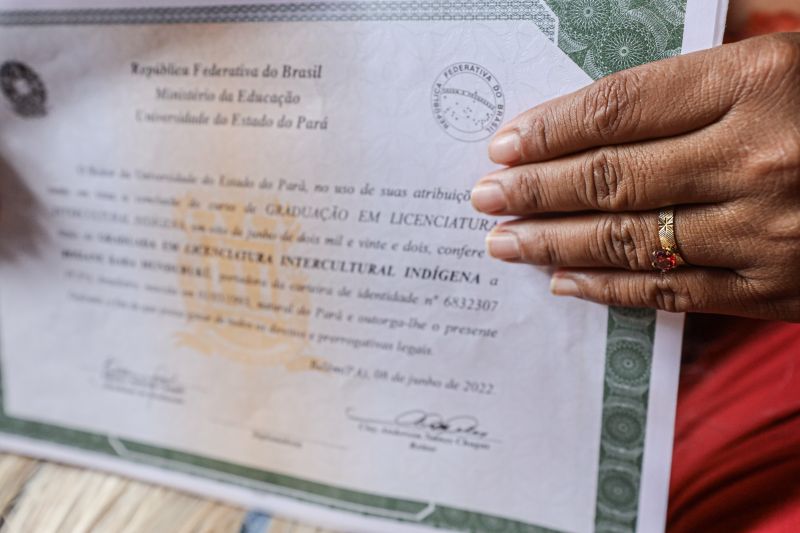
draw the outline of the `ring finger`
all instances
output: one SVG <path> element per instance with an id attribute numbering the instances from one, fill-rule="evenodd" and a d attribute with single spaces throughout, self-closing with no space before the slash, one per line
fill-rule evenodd
<path id="1" fill-rule="evenodd" d="M 487 237 L 487 250 L 491 256 L 507 261 L 547 266 L 617 268 L 632 270 L 652 270 L 652 252 L 661 248 L 658 232 L 658 211 L 625 213 L 587 213 L 568 216 L 527 218 L 499 224 Z M 730 221 L 732 214 L 729 208 L 723 205 L 685 206 L 675 209 L 675 231 L 680 253 L 686 262 L 695 266 L 733 268 L 746 267 L 745 254 L 737 248 Z"/>

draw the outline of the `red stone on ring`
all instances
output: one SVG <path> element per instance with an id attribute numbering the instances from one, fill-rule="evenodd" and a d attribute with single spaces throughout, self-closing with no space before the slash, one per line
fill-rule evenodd
<path id="1" fill-rule="evenodd" d="M 678 267 L 678 259 L 675 253 L 666 249 L 660 249 L 662 250 L 657 250 L 652 253 L 652 266 L 663 273 L 666 273 Z"/>

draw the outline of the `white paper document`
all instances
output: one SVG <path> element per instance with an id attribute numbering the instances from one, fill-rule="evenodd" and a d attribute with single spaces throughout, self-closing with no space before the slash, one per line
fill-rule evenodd
<path id="1" fill-rule="evenodd" d="M 665 517 L 683 317 L 607 307 L 550 296 L 548 271 L 489 260 L 482 239 L 497 221 L 474 212 L 468 199 L 471 186 L 492 167 L 485 152 L 489 137 L 517 113 L 626 67 L 713 45 L 719 38 L 724 5 L 702 0 L 546 0 L 275 2 L 246 5 L 0 1 L 0 371 L 0 445 L 6 449 L 110 470 L 347 531 L 662 531 Z"/>

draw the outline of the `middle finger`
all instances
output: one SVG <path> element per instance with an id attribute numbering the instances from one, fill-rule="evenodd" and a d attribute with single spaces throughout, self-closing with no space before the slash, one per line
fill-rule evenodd
<path id="1" fill-rule="evenodd" d="M 524 165 L 496 171 L 480 180 L 472 191 L 472 203 L 475 208 L 487 214 L 523 216 L 547 212 L 608 211 L 640 211 L 681 204 L 716 203 L 732 199 L 741 194 L 737 180 L 730 179 L 736 154 L 726 153 L 734 146 L 721 151 L 708 150 L 710 131 L 703 131 L 679 138 L 627 145 L 605 147 L 547 162 Z"/>

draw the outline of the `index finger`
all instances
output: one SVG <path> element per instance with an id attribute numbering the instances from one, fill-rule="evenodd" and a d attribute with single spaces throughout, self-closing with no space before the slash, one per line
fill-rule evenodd
<path id="1" fill-rule="evenodd" d="M 734 103 L 736 83 L 730 83 L 730 76 L 738 75 L 738 70 L 730 67 L 728 55 L 715 54 L 713 49 L 645 65 L 610 75 L 574 93 L 562 96 L 533 108 L 515 118 L 498 132 L 489 147 L 490 158 L 496 163 L 510 165 L 543 161 L 600 146 L 626 143 L 676 135 L 696 130 L 714 122 L 727 113 Z"/>

